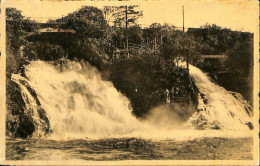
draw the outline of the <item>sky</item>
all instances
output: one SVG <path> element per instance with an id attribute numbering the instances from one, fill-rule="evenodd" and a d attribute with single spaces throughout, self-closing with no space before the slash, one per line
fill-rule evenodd
<path id="1" fill-rule="evenodd" d="M 258 29 L 259 8 L 257 0 L 192 0 L 180 0 L 176 1 L 172 0 L 142 0 L 140 1 L 134 0 L 126 2 L 104 1 L 99 0 L 93 1 L 75 1 L 49 0 L 6 0 L 5 5 L 7 7 L 14 7 L 22 11 L 22 14 L 27 17 L 60 17 L 76 10 L 83 6 L 95 6 L 101 9 L 105 5 L 115 5 L 134 4 L 138 4 L 141 11 L 143 11 L 143 17 L 139 19 L 138 23 L 147 26 L 155 22 L 161 23 L 162 24 L 167 23 L 178 27 L 182 27 L 182 5 L 184 8 L 185 28 L 193 27 L 196 28 L 206 24 L 214 24 L 234 30 L 253 32 Z"/>

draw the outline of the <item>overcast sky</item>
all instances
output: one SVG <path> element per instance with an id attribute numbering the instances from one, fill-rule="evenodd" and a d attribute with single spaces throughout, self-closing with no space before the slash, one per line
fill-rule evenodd
<path id="1" fill-rule="evenodd" d="M 117 2 L 116 5 L 121 5 L 126 3 L 131 4 L 139 4 L 142 11 L 143 9 L 143 18 L 139 19 L 139 23 L 145 26 L 149 25 L 154 22 L 174 24 L 177 27 L 182 27 L 182 7 L 184 4 L 185 12 L 185 28 L 194 27 L 199 27 L 207 23 L 212 24 L 216 24 L 220 26 L 230 28 L 234 30 L 248 31 L 253 32 L 258 29 L 258 16 L 259 8 L 256 0 L 246 1 L 232 0 L 210 0 L 204 1 L 200 0 L 186 1 L 163 0 L 159 1 L 147 0 L 142 0 L 138 2 L 133 0 L 129 2 Z M 83 1 L 65 2 L 61 0 L 47 0 L 43 1 L 37 0 L 12 0 L 10 1 L 6 1 L 5 5 L 9 7 L 15 7 L 22 11 L 22 14 L 28 17 L 60 17 L 78 9 L 83 5 L 96 6 L 100 8 L 105 5 L 113 5 L 113 2 L 103 1 Z"/>

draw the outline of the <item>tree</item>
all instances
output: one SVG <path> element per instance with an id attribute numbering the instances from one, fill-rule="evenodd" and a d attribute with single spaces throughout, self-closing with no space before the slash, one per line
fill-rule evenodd
<path id="1" fill-rule="evenodd" d="M 75 12 L 68 15 L 69 16 L 64 17 L 64 19 L 68 20 L 66 24 L 61 27 L 65 28 L 70 28 L 75 30 L 79 36 L 86 38 L 96 38 L 105 37 L 105 34 L 107 30 L 108 26 L 103 15 L 102 11 L 95 7 L 87 6 L 88 7 L 83 7 L 79 10 Z"/>
<path id="2" fill-rule="evenodd" d="M 158 40 L 159 35 L 160 37 L 161 29 L 161 24 L 159 23 L 154 23 L 150 25 L 150 29 L 152 33 L 153 45 L 154 53 L 155 51 L 157 46 Z"/>
<path id="3" fill-rule="evenodd" d="M 233 47 L 231 46 L 234 41 L 232 41 L 232 35 L 231 30 L 226 28 L 223 28 L 214 24 L 211 25 L 207 24 L 203 26 L 202 26 L 199 28 L 189 29 L 188 33 L 193 35 L 198 43 L 199 43 L 204 46 L 202 47 L 201 48 L 201 53 L 204 54 L 208 55 L 211 54 L 221 54 L 225 53 L 228 48 Z M 231 40 L 232 42 L 230 43 Z"/>
<path id="4" fill-rule="evenodd" d="M 26 35 L 27 36 L 29 31 L 31 31 L 36 28 L 38 27 L 33 24 L 31 24 L 32 22 L 31 20 L 25 19 L 25 17 L 20 13 L 22 12 L 14 8 L 7 8 L 6 11 L 6 31 L 7 61 L 7 70 L 6 74 L 8 79 L 11 79 L 11 73 L 18 73 L 21 69 L 21 68 L 26 62 L 25 58 L 22 53 L 22 48 L 28 43 L 26 39 Z"/>
<path id="5" fill-rule="evenodd" d="M 129 41 L 130 43 L 139 44 L 141 45 L 144 41 L 143 36 L 142 28 L 138 25 L 134 25 L 136 26 L 132 26 L 128 29 Z"/>
<path id="6" fill-rule="evenodd" d="M 23 20 L 24 22 L 24 16 L 21 15 L 21 11 L 17 10 L 14 8 L 7 8 L 6 11 L 6 20 L 7 20 L 6 24 L 6 28 L 7 32 L 6 31 L 7 38 L 6 36 L 7 42 L 7 52 L 13 51 L 11 52 L 17 53 L 20 47 L 24 42 L 24 38 L 26 34 L 26 32 L 24 29 Z"/>
<path id="7" fill-rule="evenodd" d="M 137 10 L 138 5 L 132 5 L 130 6 L 105 6 L 103 10 L 104 15 L 106 19 L 108 22 L 112 19 L 114 24 L 113 28 L 120 28 L 125 27 L 125 33 L 126 45 L 128 51 L 128 29 L 129 25 L 135 24 L 138 18 L 139 18 L 143 15 L 142 12 L 143 11 Z"/>
<path id="8" fill-rule="evenodd" d="M 116 12 L 118 9 L 118 7 L 114 6 L 105 6 L 102 11 L 105 19 L 108 24 L 113 18 L 114 20 Z"/>
<path id="9" fill-rule="evenodd" d="M 199 58 L 199 53 L 197 49 L 197 47 L 199 47 L 193 36 L 186 34 L 184 34 L 182 39 L 181 37 L 179 48 L 180 46 L 180 51 L 185 57 L 187 68 L 189 68 L 189 63 L 192 61 L 197 61 Z"/>
<path id="10" fill-rule="evenodd" d="M 143 37 L 143 32 L 141 27 L 137 25 L 133 26 L 132 25 L 129 29 L 128 27 L 128 32 L 129 42 L 132 43 L 141 45 L 144 42 Z M 112 38 L 115 44 L 116 43 L 121 43 L 119 42 L 124 41 L 126 40 L 126 36 L 124 35 L 126 30 L 124 29 L 117 29 L 112 32 L 113 34 Z"/>
<path id="11" fill-rule="evenodd" d="M 136 9 L 139 7 L 136 5 L 132 5 L 130 6 L 126 6 L 110 7 L 111 18 L 109 19 L 113 19 L 114 27 L 118 27 L 120 28 L 124 26 L 125 26 L 126 29 L 133 24 L 135 24 L 138 19 L 139 18 L 144 15 L 143 14 L 142 11 Z M 106 13 L 108 13 L 107 11 Z"/>
<path id="12" fill-rule="evenodd" d="M 168 36 L 169 36 L 174 33 L 176 27 L 174 25 L 170 25 L 166 23 L 165 24 L 161 26 L 160 33 L 162 42 L 163 44 L 163 39 L 167 37 Z"/>
<path id="13" fill-rule="evenodd" d="M 197 63 L 195 62 L 199 60 L 199 53 L 198 48 L 200 47 L 193 36 L 186 33 L 186 34 L 181 33 L 183 32 L 176 31 L 176 32 L 171 35 L 172 36 L 167 37 L 167 40 L 165 40 L 165 43 L 161 46 L 162 54 L 166 59 L 172 60 L 177 62 L 177 67 L 178 65 L 178 63 L 181 58 L 181 57 L 185 59 L 187 67 L 188 68 L 190 62 Z"/>
<path id="14" fill-rule="evenodd" d="M 165 41 L 167 43 L 169 37 L 174 33 L 175 27 L 176 26 L 166 24 L 162 25 L 159 23 L 152 23 L 151 25 L 143 30 L 143 37 L 146 42 L 148 48 L 149 47 L 154 47 L 156 43 L 157 48 L 158 47 L 162 47 L 161 46 L 164 42 Z"/>

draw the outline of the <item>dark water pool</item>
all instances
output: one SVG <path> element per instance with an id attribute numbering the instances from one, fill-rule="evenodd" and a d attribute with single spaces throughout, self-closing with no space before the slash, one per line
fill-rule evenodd
<path id="1" fill-rule="evenodd" d="M 170 160 L 202 160 L 206 159 L 211 160 L 217 159 L 226 160 L 249 160 L 253 158 L 252 154 L 253 138 L 203 138 L 186 141 L 164 140 L 153 140 L 133 138 L 118 138 L 114 139 L 110 138 L 111 139 L 87 140 L 76 140 L 60 141 L 50 140 L 30 139 L 20 140 L 6 139 L 6 160 L 68 160 L 72 159 L 93 160 Z"/>

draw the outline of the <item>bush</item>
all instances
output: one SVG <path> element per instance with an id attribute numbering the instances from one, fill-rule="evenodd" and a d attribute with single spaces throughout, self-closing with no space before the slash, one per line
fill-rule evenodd
<path id="1" fill-rule="evenodd" d="M 166 61 L 163 59 L 156 56 L 151 56 L 145 55 L 142 57 L 135 57 L 125 60 L 118 60 L 112 64 L 111 69 L 110 67 L 111 72 L 110 79 L 113 83 L 115 87 L 129 98 L 131 102 L 133 109 L 134 114 L 139 117 L 143 117 L 151 108 L 156 106 L 165 102 L 165 97 L 164 93 L 166 89 L 171 89 L 174 85 L 179 86 L 181 91 L 185 94 L 189 93 L 189 85 L 188 74 L 181 70 L 175 67 L 171 61 Z"/>
<path id="2" fill-rule="evenodd" d="M 50 61 L 57 60 L 63 57 L 66 57 L 65 51 L 64 51 L 62 46 L 51 44 L 47 42 L 43 43 L 44 42 L 35 42 L 31 44 L 28 44 L 24 49 L 24 53 L 26 58 L 28 58 L 28 60 L 37 60 Z"/>

